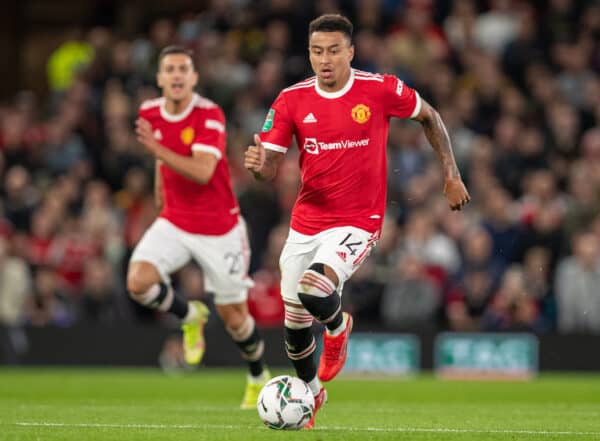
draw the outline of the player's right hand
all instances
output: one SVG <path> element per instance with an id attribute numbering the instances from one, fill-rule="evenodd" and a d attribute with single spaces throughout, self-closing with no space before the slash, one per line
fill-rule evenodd
<path id="1" fill-rule="evenodd" d="M 471 198 L 460 176 L 453 176 L 445 179 L 444 189 L 444 193 L 446 197 L 451 210 L 461 210 L 463 206 L 470 202 Z"/>
<path id="2" fill-rule="evenodd" d="M 260 173 L 265 163 L 266 158 L 266 154 L 265 149 L 258 134 L 254 134 L 254 139 L 255 145 L 249 146 L 245 153 L 244 164 L 245 168 L 250 171 L 254 173 Z"/>

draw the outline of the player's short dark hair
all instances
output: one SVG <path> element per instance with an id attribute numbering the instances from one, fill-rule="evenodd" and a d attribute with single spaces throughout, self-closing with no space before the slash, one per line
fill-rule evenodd
<path id="1" fill-rule="evenodd" d="M 353 25 L 349 19 L 339 14 L 324 14 L 311 21 L 309 25 L 309 38 L 315 32 L 341 32 L 347 37 L 350 42 L 352 41 L 353 29 Z"/>
<path id="2" fill-rule="evenodd" d="M 192 66 L 195 70 L 194 54 L 193 51 L 182 46 L 178 45 L 171 45 L 163 48 L 160 53 L 158 59 L 159 67 L 164 57 L 168 55 L 177 54 L 182 54 L 187 56 L 191 59 Z"/>

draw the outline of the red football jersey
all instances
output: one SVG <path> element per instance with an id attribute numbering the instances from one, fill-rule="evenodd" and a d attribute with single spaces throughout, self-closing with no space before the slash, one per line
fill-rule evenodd
<path id="1" fill-rule="evenodd" d="M 139 116 L 150 122 L 156 139 L 165 147 L 181 155 L 192 156 L 193 151 L 204 151 L 216 156 L 218 161 L 214 174 L 208 184 L 199 184 L 185 177 L 164 164 L 160 166 L 163 188 L 163 207 L 160 215 L 178 227 L 190 233 L 209 235 L 221 235 L 226 233 L 238 223 L 239 208 L 231 187 L 228 163 L 226 156 L 226 138 L 224 114 L 220 107 L 210 100 L 195 94 L 189 105 L 181 114 L 173 115 L 166 112 L 165 105 L 165 98 L 158 98 L 144 102 L 140 107 Z"/>
<path id="2" fill-rule="evenodd" d="M 387 187 L 386 147 L 390 117 L 409 118 L 417 115 L 421 107 L 421 100 L 417 92 L 406 85 L 395 76 L 373 74 L 352 69 L 349 81 L 340 91 L 329 93 L 319 89 L 315 76 L 282 91 L 269 111 L 260 136 L 265 148 L 280 152 L 286 152 L 294 134 L 300 151 L 299 164 L 301 172 L 302 185 L 292 213 L 291 228 L 299 233 L 313 235 L 327 229 L 340 226 L 354 226 L 373 233 L 380 230 L 384 218 Z"/>

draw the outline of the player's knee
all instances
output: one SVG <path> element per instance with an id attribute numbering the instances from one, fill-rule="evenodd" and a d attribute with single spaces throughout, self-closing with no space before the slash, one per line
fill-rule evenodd
<path id="1" fill-rule="evenodd" d="M 233 334 L 242 334 L 245 328 L 249 328 L 251 322 L 253 328 L 254 321 L 249 314 L 242 314 L 238 312 L 234 312 L 225 316 L 223 319 L 225 327 Z"/>
<path id="2" fill-rule="evenodd" d="M 285 329 L 285 344 L 288 357 L 293 360 L 297 360 L 308 357 L 310 355 L 316 350 L 316 343 L 311 328 L 309 327 L 298 329 L 293 329 L 286 326 Z"/>
<path id="3" fill-rule="evenodd" d="M 323 263 L 315 262 L 310 265 L 308 269 L 324 276 L 332 282 L 336 286 L 340 283 L 337 275 L 335 271 L 329 266 Z"/>
<path id="4" fill-rule="evenodd" d="M 216 309 L 226 328 L 235 332 L 247 325 L 248 320 L 252 318 L 248 312 L 246 304 L 238 304 L 216 305 Z"/>
<path id="5" fill-rule="evenodd" d="M 130 296 L 135 299 L 136 297 L 141 295 L 146 292 L 150 288 L 144 282 L 142 278 L 136 273 L 129 273 L 127 277 L 127 290 Z"/>
<path id="6" fill-rule="evenodd" d="M 324 297 L 329 295 L 336 290 L 336 285 L 326 274 L 326 266 L 321 263 L 313 263 L 303 274 L 298 284 L 298 292 L 319 297 Z"/>
<path id="7" fill-rule="evenodd" d="M 331 313 L 339 308 L 340 300 L 339 296 L 336 291 L 336 286 L 333 281 L 326 276 L 325 271 L 325 265 L 318 263 L 311 265 L 303 275 L 298 284 L 298 297 L 304 308 L 312 314 L 316 319 L 321 321 L 327 318 Z"/>
<path id="8" fill-rule="evenodd" d="M 151 287 L 153 285 L 160 282 L 160 277 L 154 267 L 149 264 L 132 264 L 128 270 L 127 279 L 127 290 L 134 299 L 138 296 L 140 296 L 147 292 Z"/>

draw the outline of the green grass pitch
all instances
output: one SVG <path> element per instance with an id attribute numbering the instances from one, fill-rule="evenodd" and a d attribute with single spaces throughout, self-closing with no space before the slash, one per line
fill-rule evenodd
<path id="1" fill-rule="evenodd" d="M 418 440 L 548 440 L 573 441 L 600 440 L 600 376 L 587 374 L 545 374 L 530 382 L 475 382 L 443 381 L 427 375 L 409 379 L 378 378 L 368 379 L 341 377 L 328 384 L 329 402 L 319 411 L 316 430 L 295 432 L 269 430 L 261 424 L 255 411 L 243 411 L 238 409 L 246 374 L 240 370 L 203 369 L 181 376 L 166 376 L 157 369 L 4 369 L 0 370 L 0 441 L 57 440 L 165 440 L 212 440 L 250 441 L 255 440 Z"/>

